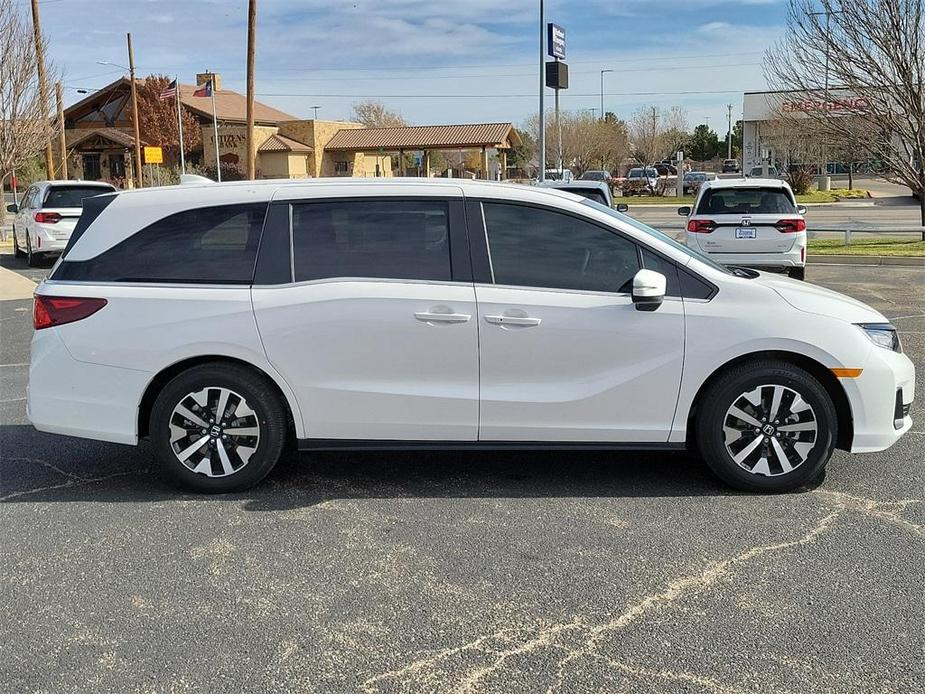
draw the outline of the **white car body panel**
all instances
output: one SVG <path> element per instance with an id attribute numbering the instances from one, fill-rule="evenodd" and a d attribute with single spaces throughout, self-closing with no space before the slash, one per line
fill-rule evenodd
<path id="1" fill-rule="evenodd" d="M 194 185 L 120 193 L 68 252 L 67 260 L 90 260 L 147 224 L 186 208 L 228 203 L 368 195 L 397 195 L 487 198 L 542 204 L 611 226 L 676 262 L 719 289 L 710 300 L 667 298 L 655 312 L 635 311 L 627 295 L 508 287 L 484 284 L 347 278 L 268 286 L 174 285 L 45 281 L 36 290 L 41 295 L 107 298 L 108 305 L 86 319 L 34 333 L 27 413 L 39 430 L 131 444 L 138 440 L 138 409 L 146 388 L 161 371 L 188 359 L 215 356 L 245 361 L 271 378 L 287 399 L 298 438 L 401 439 L 431 441 L 544 441 L 684 444 L 693 400 L 707 379 L 729 361 L 758 352 L 785 352 L 803 356 L 826 368 L 862 368 L 860 377 L 840 380 L 851 410 L 854 432 L 852 451 L 883 450 L 912 426 L 908 415 L 897 430 L 892 423 L 897 389 L 907 404 L 914 398 L 914 368 L 906 356 L 875 346 L 854 323 L 887 321 L 881 314 L 857 301 L 802 283 L 765 275 L 751 280 L 730 275 L 639 228 L 638 224 L 593 207 L 574 195 L 529 187 L 471 181 L 378 180 L 268 181 Z M 513 327 L 487 322 L 484 317 L 519 311 L 541 319 L 539 326 Z M 432 325 L 414 314 L 444 310 L 472 317 L 466 321 Z"/>
<path id="2" fill-rule="evenodd" d="M 629 295 L 486 285 L 477 285 L 476 292 L 479 307 L 481 407 L 480 440 L 519 441 L 667 442 L 675 410 L 684 354 L 684 317 L 682 300 L 667 298 L 655 313 L 637 311 Z M 504 324 L 505 317 L 539 320 L 535 325 Z"/>
<path id="3" fill-rule="evenodd" d="M 346 279 L 313 281 L 289 285 L 253 288 L 254 311 L 269 361 L 290 384 L 302 406 L 303 427 L 310 437 L 323 439 L 444 440 L 477 441 L 478 432 L 479 392 L 478 367 L 478 332 L 474 290 L 471 284 Z M 444 322 L 444 314 L 454 322 Z"/>

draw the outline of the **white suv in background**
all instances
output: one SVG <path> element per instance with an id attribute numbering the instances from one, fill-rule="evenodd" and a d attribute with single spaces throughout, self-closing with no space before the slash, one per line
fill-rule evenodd
<path id="1" fill-rule="evenodd" d="M 719 477 L 742 490 L 777 491 L 796 488 L 819 476 L 835 447 L 857 452 L 884 450 L 910 429 L 916 375 L 893 326 L 879 312 L 843 295 L 781 277 L 728 269 L 617 211 L 568 193 L 478 181 L 395 179 L 321 179 L 185 185 L 88 198 L 71 246 L 36 292 L 27 415 L 38 430 L 134 445 L 147 436 L 168 475 L 188 487 L 211 493 L 245 489 L 267 476 L 290 442 L 303 450 L 382 448 L 593 449 L 699 450 Z"/>
<path id="2" fill-rule="evenodd" d="M 687 245 L 723 264 L 771 270 L 785 271 L 795 279 L 804 279 L 807 242 L 805 208 L 797 205 L 794 194 L 786 182 L 770 179 L 724 179 L 703 182 L 693 207 L 680 207 L 677 214 L 687 217 L 686 237 Z"/>
<path id="3" fill-rule="evenodd" d="M 83 198 L 117 191 L 112 185 L 105 183 L 78 181 L 39 181 L 30 186 L 22 197 L 19 205 L 10 205 L 6 208 L 15 215 L 13 222 L 13 235 L 14 255 L 19 256 L 25 255 L 30 266 L 36 266 L 40 257 L 50 254 L 61 254 L 65 248 L 81 214 Z"/>

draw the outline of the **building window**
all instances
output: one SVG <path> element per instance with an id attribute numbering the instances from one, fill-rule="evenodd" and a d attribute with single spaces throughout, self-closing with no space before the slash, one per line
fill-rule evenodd
<path id="1" fill-rule="evenodd" d="M 102 177 L 101 168 L 101 161 L 99 153 L 93 152 L 95 153 L 84 153 L 82 158 L 83 160 L 83 178 L 86 180 L 98 180 Z"/>
<path id="2" fill-rule="evenodd" d="M 334 161 L 334 171 L 336 175 L 348 175 L 348 161 Z"/>
<path id="3" fill-rule="evenodd" d="M 113 180 L 125 179 L 125 160 L 123 154 L 109 154 L 110 174 L 110 179 Z"/>

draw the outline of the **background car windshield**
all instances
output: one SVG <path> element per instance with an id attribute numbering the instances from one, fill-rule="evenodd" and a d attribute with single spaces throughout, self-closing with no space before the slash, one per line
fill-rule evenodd
<path id="1" fill-rule="evenodd" d="M 619 212 L 609 207 L 590 200 L 585 200 L 581 203 L 600 211 L 645 233 L 669 245 L 674 248 L 724 274 L 733 274 L 730 270 L 712 260 L 708 257 L 678 242 L 669 236 L 625 214 Z"/>
<path id="2" fill-rule="evenodd" d="M 54 186 L 48 190 L 43 206 L 47 208 L 81 207 L 83 199 L 89 197 L 102 194 L 114 192 L 114 188 L 99 186 Z"/>
<path id="3" fill-rule="evenodd" d="M 628 177 L 631 178 L 652 177 L 656 177 L 658 175 L 656 169 L 646 169 L 644 174 L 643 172 L 644 170 L 640 168 L 630 170 Z"/>
<path id="4" fill-rule="evenodd" d="M 708 190 L 698 205 L 697 213 L 714 215 L 733 214 L 797 214 L 795 204 L 786 190 L 781 188 L 728 188 Z"/>

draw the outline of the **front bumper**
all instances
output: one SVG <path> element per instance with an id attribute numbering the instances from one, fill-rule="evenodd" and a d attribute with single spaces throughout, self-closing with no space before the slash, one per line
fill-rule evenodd
<path id="1" fill-rule="evenodd" d="M 911 428 L 912 420 L 910 412 L 915 395 L 915 371 L 913 363 L 905 354 L 896 353 L 878 347 L 873 348 L 860 376 L 853 379 L 840 379 L 848 397 L 852 412 L 854 433 L 851 449 L 852 453 L 878 452 L 889 448 Z"/>

